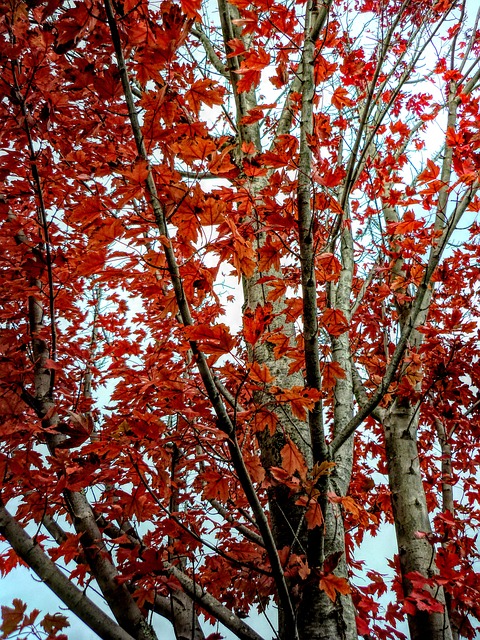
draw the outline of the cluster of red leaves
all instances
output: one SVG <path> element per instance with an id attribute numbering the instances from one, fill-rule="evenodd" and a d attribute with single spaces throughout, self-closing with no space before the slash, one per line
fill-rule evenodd
<path id="1" fill-rule="evenodd" d="M 275 360 L 288 359 L 290 374 L 305 373 L 302 336 L 293 339 L 277 322 L 298 323 L 303 312 L 299 289 L 296 176 L 300 151 L 295 133 L 278 135 L 267 152 L 258 153 L 252 142 L 238 150 L 235 139 L 213 130 L 204 120 L 204 109 L 224 105 L 227 91 L 221 80 L 200 77 L 197 64 L 178 56 L 201 12 L 198 0 L 165 1 L 155 10 L 133 0 L 122 2 L 121 37 L 130 56 L 128 68 L 145 90 L 138 100 L 145 144 L 152 157 L 150 164 L 138 158 L 128 119 L 102 6 L 93 0 L 63 8 L 60 2 L 1 4 L 1 67 L 4 99 L 0 104 L 0 139 L 2 143 L 1 255 L 0 414 L 2 497 L 20 499 L 19 518 L 40 522 L 45 513 L 58 516 L 62 490 L 97 489 L 95 507 L 106 519 L 150 524 L 143 553 L 120 537 L 110 543 L 124 581 L 132 581 L 142 607 L 157 590 L 167 595 L 174 581 L 161 574 L 162 561 L 174 555 L 195 561 L 203 537 L 215 532 L 218 553 L 202 559 L 198 577 L 211 593 L 234 609 L 267 602 L 274 592 L 265 552 L 250 541 L 239 541 L 235 523 L 254 528 L 241 513 L 249 508 L 229 463 L 228 446 L 202 390 L 191 349 L 196 343 L 238 404 L 230 410 L 249 471 L 264 505 L 269 487 L 284 486 L 303 511 L 309 531 L 323 525 L 318 481 L 333 469 L 322 465 L 309 469 L 295 441 L 284 436 L 278 466 L 263 467 L 256 434 L 278 436 L 278 409 L 302 421 L 321 399 L 331 428 L 336 383 L 346 378 L 346 371 L 333 357 L 332 343 L 347 333 L 368 391 L 377 388 L 392 354 L 400 306 L 411 303 L 411 289 L 421 281 L 426 253 L 437 238 L 428 218 L 443 187 L 438 161 L 428 160 L 413 189 L 401 176 L 409 157 L 394 154 L 411 137 L 418 150 L 425 142 L 408 124 L 416 114 L 424 124 L 436 115 L 437 105 L 425 94 L 393 93 L 401 69 L 392 71 L 392 86 L 374 98 L 382 105 L 394 100 L 390 121 L 376 131 L 382 142 L 357 179 L 356 188 L 369 202 L 354 200 L 352 210 L 359 236 L 353 296 L 364 296 L 351 319 L 327 304 L 327 291 L 338 283 L 342 266 L 327 242 L 343 211 L 336 194 L 348 174 L 339 155 L 340 141 L 352 133 L 348 114 L 357 107 L 374 75 L 375 56 L 352 48 L 340 25 L 341 3 L 320 36 L 314 71 L 317 84 L 334 88 L 326 105 L 315 95 L 314 130 L 309 142 L 315 162 L 312 179 L 322 373 L 321 391 L 299 386 L 281 388 L 268 365 L 249 361 L 246 350 L 269 348 Z M 439 516 L 436 533 L 444 538 L 434 584 L 444 585 L 461 615 L 479 617 L 475 546 L 462 521 L 478 524 L 478 410 L 464 416 L 477 400 L 471 381 L 478 380 L 478 226 L 472 224 L 469 242 L 451 253 L 435 275 L 436 292 L 422 347 L 404 360 L 404 375 L 393 382 L 381 405 L 386 407 L 394 395 L 422 400 L 420 426 L 421 460 L 431 511 L 438 510 L 442 480 L 432 418 L 443 419 L 456 455 L 453 482 L 461 482 L 466 498 L 448 531 Z M 289 60 L 292 44 L 301 43 L 301 29 L 293 7 L 282 2 L 236 0 L 242 33 L 254 36 L 251 49 L 232 39 L 225 59 L 239 58 L 235 83 L 239 94 L 250 92 L 272 73 L 271 86 L 281 90 L 298 70 Z M 328 500 L 346 519 L 348 552 L 391 516 L 381 429 L 369 419 L 356 445 L 355 465 L 348 496 L 328 495 Z M 37 296 L 46 317 L 38 339 L 57 342 L 57 353 L 44 366 L 55 373 L 55 403 L 61 421 L 55 431 L 66 435 L 65 448 L 52 457 L 42 451 L 45 431 L 21 391 L 33 392 L 34 378 L 27 310 Z M 479 172 L 479 101 L 461 97 L 459 126 L 446 132 L 447 146 L 453 150 L 454 187 L 472 184 Z M 154 234 L 155 221 L 146 200 L 146 179 L 151 171 L 173 233 L 171 241 L 195 325 L 181 328 L 177 320 L 178 307 L 161 247 L 170 240 Z M 240 278 L 259 272 L 266 303 L 246 312 L 238 335 L 226 324 L 217 290 L 223 269 Z M 378 599 L 386 589 L 384 577 L 369 571 L 369 587 L 354 592 L 359 633 L 368 633 L 372 618 L 380 617 Z M 403 609 L 439 610 L 425 583 L 411 576 L 413 589 Z M 333 602 L 350 588 L 331 565 L 315 578 Z M 251 108 L 241 125 L 263 122 L 272 132 L 279 112 L 274 102 Z M 15 601 L 13 609 L 2 608 L 4 634 L 35 623 Z M 68 562 L 79 558 L 78 537 L 72 534 L 50 555 Z M 383 229 L 375 228 L 379 198 L 403 213 Z M 392 605 L 383 626 L 372 624 L 377 638 L 391 638 L 402 613 Z M 208 190 L 179 170 L 186 168 L 194 176 L 205 171 L 229 182 Z M 210 503 L 219 500 L 236 516 L 219 525 Z M 310 570 L 302 556 L 291 557 L 289 566 L 301 582 Z M 94 377 L 94 399 L 82 395 L 87 370 Z M 44 629 L 53 639 L 63 621 L 54 616 Z M 301 95 L 292 93 L 289 106 L 295 118 L 300 114 Z M 426 12 L 422 1 L 408 14 L 415 25 Z M 254 199 L 248 178 L 267 178 Z M 268 238 L 258 250 L 253 218 Z M 47 216 L 48 237 L 38 213 L 40 193 Z M 85 584 L 87 568 L 80 562 L 72 575 Z M 454 79 L 439 62 L 435 73 L 445 82 Z M 365 0 L 360 10 L 378 12 L 378 2 Z M 405 38 L 398 34 L 395 51 L 405 51 Z M 109 385 L 109 408 L 102 399 L 102 385 Z M 15 562 L 5 555 L 0 566 L 9 571 Z M 472 216 L 480 210 L 477 198 L 468 209 Z M 288 42 L 278 43 L 278 33 L 288 33 Z M 285 309 L 276 313 L 275 303 L 285 300 Z M 447 4 L 438 2 L 430 20 Z M 401 257 L 402 273 L 391 271 Z"/>

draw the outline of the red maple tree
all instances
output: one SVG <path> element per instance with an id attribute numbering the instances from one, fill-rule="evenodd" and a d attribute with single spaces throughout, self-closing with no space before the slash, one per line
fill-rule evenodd
<path id="1" fill-rule="evenodd" d="M 1 255 L 0 396 L 0 533 L 11 548 L 0 556 L 3 574 L 24 562 L 101 638 L 155 640 L 155 615 L 171 621 L 177 640 L 204 640 L 203 619 L 218 621 L 240 639 L 261 640 L 247 613 L 278 610 L 277 638 L 305 640 L 404 637 L 397 627 L 406 616 L 412 640 L 474 638 L 480 616 L 475 529 L 479 526 L 479 349 L 480 15 L 467 0 L 330 0 L 289 3 L 273 0 L 219 0 L 216 8 L 199 0 L 69 0 L 0 0 Z M 394 576 L 389 607 L 379 606 L 390 581 L 355 556 L 358 544 L 394 524 L 399 554 L 389 562 Z M 2 608 L 2 637 L 32 629 L 48 638 L 64 638 L 65 617 L 50 614 L 36 627 L 37 614 L 18 599 Z M 242 305 L 242 327 L 236 331 L 232 311 Z M 103 595 L 103 609 L 89 597 L 93 587 Z"/>

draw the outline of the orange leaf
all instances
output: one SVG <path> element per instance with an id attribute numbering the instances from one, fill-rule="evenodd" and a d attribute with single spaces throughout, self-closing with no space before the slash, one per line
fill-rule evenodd
<path id="1" fill-rule="evenodd" d="M 336 383 L 337 379 L 346 379 L 346 374 L 342 367 L 336 362 L 332 361 L 325 364 L 323 371 L 322 384 L 322 388 L 326 389 L 330 389 L 334 387 Z"/>
<path id="2" fill-rule="evenodd" d="M 267 240 L 263 246 L 258 249 L 259 258 L 258 267 L 259 271 L 263 272 L 267 272 L 271 269 L 275 269 L 278 271 L 280 268 L 280 254 L 281 244 L 272 242 L 271 238 L 267 238 Z"/>
<path id="3" fill-rule="evenodd" d="M 268 302 L 265 306 L 256 306 L 254 313 L 249 309 L 246 310 L 244 315 L 243 332 L 245 339 L 249 344 L 254 345 L 258 340 L 272 320 L 272 305 Z"/>
<path id="4" fill-rule="evenodd" d="M 322 512 L 321 507 L 317 500 L 311 500 L 305 513 L 305 519 L 307 523 L 307 529 L 310 530 L 322 525 L 324 520 Z"/>
<path id="5" fill-rule="evenodd" d="M 324 591 L 332 601 L 332 602 L 336 602 L 337 593 L 342 593 L 340 594 L 347 595 L 350 591 L 350 587 L 346 579 L 342 577 L 337 576 L 332 573 L 323 576 L 319 584 L 320 589 Z"/>
<path id="6" fill-rule="evenodd" d="M 182 10 L 188 17 L 192 19 L 196 19 L 199 15 L 199 11 L 201 7 L 201 0 L 180 0 Z"/>
<path id="7" fill-rule="evenodd" d="M 195 341 L 199 342 L 203 351 L 217 356 L 231 351 L 235 345 L 235 339 L 231 336 L 229 328 L 225 324 L 220 324 L 212 326 L 203 324 L 199 325 L 184 327 L 184 332 L 187 339 L 191 341 Z"/>
<path id="8" fill-rule="evenodd" d="M 276 431 L 278 420 L 277 416 L 273 412 L 266 409 L 261 409 L 255 414 L 253 422 L 256 432 L 260 432 L 268 428 L 270 436 L 274 435 Z"/>
<path id="9" fill-rule="evenodd" d="M 346 318 L 341 310 L 333 309 L 326 309 L 323 314 L 322 319 L 322 324 L 329 334 L 335 337 L 339 336 L 348 330 L 348 324 Z"/>
<path id="10" fill-rule="evenodd" d="M 295 386 L 289 389 L 283 389 L 281 393 L 278 393 L 277 400 L 281 402 L 288 402 L 294 416 L 301 420 L 306 419 L 306 410 L 313 410 L 315 403 L 320 399 L 320 393 L 313 389 L 306 389 L 303 387 Z"/>
<path id="11" fill-rule="evenodd" d="M 287 436 L 285 445 L 281 450 L 282 466 L 291 476 L 297 471 L 301 478 L 305 478 L 308 471 L 304 456 L 300 451 L 295 443 Z"/>
<path id="12" fill-rule="evenodd" d="M 267 296 L 267 300 L 273 302 L 285 295 L 288 285 L 284 280 L 276 279 L 268 282 L 268 287 L 271 288 Z"/>
<path id="13" fill-rule="evenodd" d="M 322 253 L 317 260 L 317 282 L 336 282 L 339 277 L 341 269 L 341 265 L 338 259 L 333 253 Z"/>
<path id="14" fill-rule="evenodd" d="M 276 345 L 273 351 L 275 358 L 278 359 L 283 355 L 285 355 L 291 347 L 290 346 L 290 338 L 282 333 L 277 333 L 268 335 L 267 341 Z"/>
<path id="15" fill-rule="evenodd" d="M 311 497 L 304 495 L 297 500 L 295 504 L 306 507 L 305 515 L 305 519 L 307 523 L 307 528 L 310 530 L 322 525 L 324 521 L 322 510 L 320 505 L 315 497 Z"/>
<path id="16" fill-rule="evenodd" d="M 271 384 L 276 379 L 271 374 L 267 365 L 254 362 L 251 366 L 249 374 L 252 381 L 258 382 L 262 384 Z"/>
<path id="17" fill-rule="evenodd" d="M 349 107 L 354 105 L 354 101 L 350 99 L 349 95 L 347 91 L 344 87 L 340 86 L 335 89 L 335 90 L 332 96 L 331 101 L 334 107 L 340 110 L 344 107 Z"/>

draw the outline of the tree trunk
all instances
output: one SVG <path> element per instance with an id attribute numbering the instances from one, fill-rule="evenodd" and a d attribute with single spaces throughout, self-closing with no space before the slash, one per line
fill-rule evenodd
<path id="1" fill-rule="evenodd" d="M 411 572 L 418 572 L 428 579 L 436 574 L 435 557 L 435 548 L 423 534 L 431 534 L 431 528 L 421 474 L 417 444 L 417 412 L 407 399 L 403 401 L 397 399 L 388 412 L 385 421 L 386 451 L 393 513 L 395 525 L 404 593 L 407 598 L 412 591 L 412 585 L 407 576 Z M 415 614 L 408 617 L 411 640 L 452 640 L 452 635 L 448 618 L 445 612 L 441 613 L 422 611 L 417 608 Z M 437 601 L 445 604 L 443 589 L 439 588 L 434 591 L 425 587 Z"/>

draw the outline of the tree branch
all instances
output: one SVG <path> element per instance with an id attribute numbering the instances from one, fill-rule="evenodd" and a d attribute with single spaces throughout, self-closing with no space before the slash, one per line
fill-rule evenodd
<path id="1" fill-rule="evenodd" d="M 331 444 L 331 451 L 333 455 L 346 441 L 352 435 L 356 429 L 379 404 L 387 391 L 395 375 L 407 347 L 411 335 L 416 327 L 418 318 L 427 292 L 431 286 L 431 278 L 438 265 L 444 250 L 453 232 L 474 196 L 479 187 L 479 182 L 475 182 L 469 189 L 455 209 L 438 243 L 432 247 L 422 282 L 419 286 L 409 315 L 405 323 L 399 340 L 381 383 L 367 404 L 355 415 L 342 432 L 335 436 Z"/>
<path id="2" fill-rule="evenodd" d="M 241 640 L 263 640 L 261 636 L 258 634 L 240 618 L 234 614 L 200 586 L 197 582 L 195 582 L 171 563 L 165 562 L 164 566 L 168 574 L 176 578 L 186 593 L 200 605 L 204 609 L 213 616 Z"/>
<path id="3" fill-rule="evenodd" d="M 216 70 L 223 76 L 227 78 L 229 77 L 228 69 L 223 63 L 218 56 L 215 51 L 211 41 L 199 25 L 198 27 L 191 29 L 191 33 L 201 42 L 204 48 L 208 58 Z"/>
<path id="4" fill-rule="evenodd" d="M 70 610 L 101 638 L 105 640 L 133 640 L 132 636 L 107 615 L 63 574 L 11 515 L 0 500 L 0 532 L 10 544 L 19 557 L 27 563 L 37 575 Z"/>
<path id="5" fill-rule="evenodd" d="M 190 339 L 190 347 L 194 356 L 209 400 L 217 416 L 219 428 L 229 436 L 228 444 L 233 465 L 245 494 L 253 512 L 269 558 L 279 597 L 291 627 L 295 629 L 295 615 L 278 553 L 268 521 L 246 466 L 234 431 L 234 427 L 229 417 L 224 404 L 217 390 L 213 376 L 204 354 L 200 349 L 196 341 Z M 192 326 L 193 322 L 188 302 L 185 295 L 181 278 L 172 244 L 170 240 L 164 210 L 158 196 L 153 176 L 149 169 L 146 181 L 147 189 L 159 232 L 164 238 L 162 244 L 177 303 L 182 321 L 185 326 Z M 133 134 L 140 157 L 148 163 L 148 158 L 126 68 L 121 41 L 112 6 L 110 0 L 105 0 L 106 13 L 126 101 Z"/>

